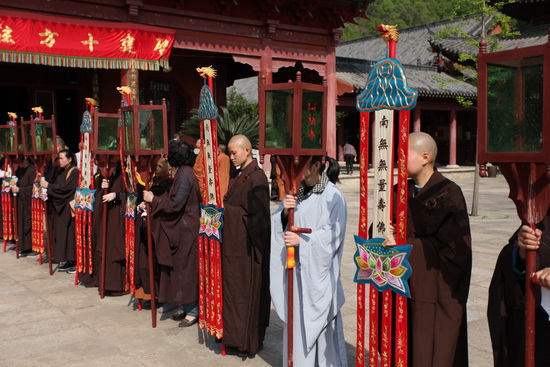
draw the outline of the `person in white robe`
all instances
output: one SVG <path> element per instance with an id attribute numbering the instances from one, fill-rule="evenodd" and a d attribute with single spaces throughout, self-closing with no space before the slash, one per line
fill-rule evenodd
<path id="1" fill-rule="evenodd" d="M 344 196 L 334 184 L 338 182 L 339 166 L 335 160 L 327 157 L 327 171 L 321 161 L 322 157 L 314 156 L 304 171 L 304 178 L 296 196 L 287 195 L 272 216 L 270 283 L 272 301 L 279 317 L 285 324 L 283 347 L 283 366 L 287 366 L 287 289 L 286 246 L 297 246 L 296 266 L 294 270 L 294 284 L 293 361 L 295 366 L 305 367 L 312 366 L 347 366 L 347 361 L 342 318 L 340 311 L 345 301 L 344 293 L 340 278 L 340 268 L 343 251 L 347 217 L 347 206 Z M 289 208 L 295 208 L 294 226 L 313 229 L 310 234 L 289 232 L 287 226 Z"/>

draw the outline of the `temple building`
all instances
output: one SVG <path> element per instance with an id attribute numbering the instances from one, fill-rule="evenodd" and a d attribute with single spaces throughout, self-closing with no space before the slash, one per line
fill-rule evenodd
<path id="1" fill-rule="evenodd" d="M 33 106 L 43 106 L 44 117 L 55 116 L 58 132 L 72 150 L 77 150 L 81 117 L 85 107 L 84 98 L 92 97 L 98 100 L 100 112 L 117 113 L 121 98 L 115 87 L 125 85 L 132 87 L 133 102 L 160 104 L 163 98 L 167 100 L 169 136 L 178 131 L 182 122 L 189 117 L 189 111 L 198 107 L 200 89 L 203 83 L 195 68 L 212 65 L 218 72 L 213 93 L 218 107 L 226 104 L 226 88 L 242 77 L 255 77 L 258 83 L 285 82 L 296 77 L 296 71 L 301 71 L 303 81 L 319 84 L 326 78 L 327 87 L 326 106 L 328 113 L 328 151 L 334 155 L 336 150 L 336 48 L 343 24 L 365 16 L 368 0 L 327 0 L 305 1 L 292 0 L 238 1 L 215 0 L 203 2 L 191 2 L 179 0 L 28 1 L 12 0 L 0 2 L 0 61 L 2 69 L 0 84 L 0 113 L 14 112 L 28 120 Z"/>

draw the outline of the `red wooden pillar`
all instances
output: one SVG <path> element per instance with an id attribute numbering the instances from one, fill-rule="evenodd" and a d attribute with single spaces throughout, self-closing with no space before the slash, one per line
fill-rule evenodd
<path id="1" fill-rule="evenodd" d="M 454 168 L 458 167 L 456 161 L 456 148 L 457 134 L 456 129 L 457 131 L 456 109 L 450 109 L 449 118 L 449 163 L 447 167 Z"/>
<path id="2" fill-rule="evenodd" d="M 335 47 L 331 45 L 327 54 L 325 68 L 326 72 L 327 92 L 326 105 L 327 113 L 327 125 L 326 123 L 327 133 L 326 135 L 327 139 L 327 155 L 331 157 L 337 157 L 337 146 L 336 139 L 337 135 L 336 124 L 336 101 L 337 97 L 336 84 L 337 84 L 336 77 L 336 62 Z"/>
<path id="3" fill-rule="evenodd" d="M 413 132 L 420 132 L 421 130 L 421 110 L 417 105 L 417 107 L 413 109 Z"/>

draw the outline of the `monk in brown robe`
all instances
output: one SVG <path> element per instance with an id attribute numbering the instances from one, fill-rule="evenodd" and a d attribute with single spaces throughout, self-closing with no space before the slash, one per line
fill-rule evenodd
<path id="1" fill-rule="evenodd" d="M 135 268 L 136 270 L 134 279 L 136 288 L 135 297 L 141 299 L 150 300 L 149 268 L 147 236 L 147 227 L 146 216 L 142 216 L 145 210 L 145 202 L 142 202 L 138 207 L 138 213 L 136 216 L 136 248 Z M 157 164 L 150 190 L 154 195 L 159 197 L 170 189 L 174 180 L 170 175 L 170 166 L 166 159 L 161 159 Z M 159 275 L 158 268 L 158 262 L 153 253 L 153 261 L 155 281 L 157 284 Z M 155 288 L 158 295 L 158 283 Z"/>
<path id="2" fill-rule="evenodd" d="M 510 239 L 499 255 L 489 290 L 489 299 L 487 313 L 493 350 L 494 367 L 519 367 L 524 366 L 525 341 L 525 309 L 524 300 L 525 278 L 525 250 L 537 250 L 537 270 L 535 277 L 536 281 L 543 287 L 550 289 L 550 209 L 543 221 L 537 224 L 537 229 L 533 230 L 528 225 L 522 225 Z M 548 342 L 550 338 L 550 326 L 549 315 L 540 304 L 540 294 L 541 288 L 537 286 L 535 296 L 536 300 L 535 319 L 535 367 L 550 366 L 550 353 L 548 349 Z"/>
<path id="3" fill-rule="evenodd" d="M 19 167 L 16 171 L 17 183 L 13 179 L 11 183 L 11 189 L 14 194 L 17 204 L 17 215 L 19 242 L 19 246 L 20 256 L 27 256 L 32 254 L 32 238 L 31 236 L 32 224 L 31 201 L 33 184 L 36 177 L 36 170 L 34 165 L 26 158 L 21 160 Z"/>
<path id="4" fill-rule="evenodd" d="M 409 261 L 413 271 L 409 281 L 411 296 L 409 304 L 409 354 L 410 366 L 417 367 L 468 366 L 468 351 L 466 306 L 470 283 L 472 261 L 471 238 L 468 214 L 463 194 L 459 186 L 444 177 L 433 168 L 437 154 L 437 145 L 430 135 L 420 132 L 410 133 L 408 157 L 408 173 L 410 178 L 408 187 L 407 244 L 413 245 Z"/>
<path id="5" fill-rule="evenodd" d="M 271 231 L 269 201 L 269 188 L 266 175 L 252 156 L 252 147 L 250 142 L 244 135 L 236 135 L 230 139 L 228 146 L 231 160 L 238 169 L 230 180 L 229 188 L 224 200 L 225 207 L 221 249 L 223 286 L 223 325 L 224 329 L 223 342 L 241 354 L 254 354 L 262 347 L 266 328 L 269 324 L 270 304 L 269 277 L 270 235 Z"/>
<path id="6" fill-rule="evenodd" d="M 195 160 L 195 156 L 192 145 L 183 140 L 170 140 L 168 147 L 168 162 L 170 166 L 176 169 L 173 183 L 169 190 L 161 196 L 157 196 L 151 191 L 143 191 L 143 200 L 151 203 L 151 227 L 156 255 L 158 260 L 160 273 L 158 300 L 164 303 L 168 302 L 174 305 L 179 305 L 185 317 L 180 323 L 179 327 L 187 327 L 197 323 L 198 317 L 198 240 L 201 197 L 199 187 L 192 168 Z"/>
<path id="7" fill-rule="evenodd" d="M 126 260 L 125 227 L 126 193 L 120 163 L 118 163 L 116 169 L 108 179 L 103 178 L 101 184 L 101 188 L 96 194 L 96 200 L 102 203 L 107 203 L 107 212 L 102 214 L 107 216 L 107 226 L 106 230 L 107 236 L 106 252 L 103 257 L 105 260 L 105 286 L 106 294 L 114 296 L 124 294 L 126 282 Z M 102 245 L 95 247 L 101 256 Z M 103 189 L 108 189 L 108 193 L 103 195 Z"/>
<path id="8" fill-rule="evenodd" d="M 40 182 L 41 187 L 47 189 L 47 196 L 50 203 L 49 208 L 51 211 L 53 234 L 52 238 L 54 243 L 52 248 L 53 258 L 57 261 L 66 263 L 58 268 L 58 271 L 63 271 L 71 273 L 75 273 L 76 259 L 76 248 L 75 225 L 74 219 L 71 213 L 71 209 L 68 201 L 73 200 L 78 182 L 78 171 L 73 153 L 67 149 L 63 149 L 58 154 L 58 158 L 59 168 L 56 172 L 51 183 L 45 180 Z"/>

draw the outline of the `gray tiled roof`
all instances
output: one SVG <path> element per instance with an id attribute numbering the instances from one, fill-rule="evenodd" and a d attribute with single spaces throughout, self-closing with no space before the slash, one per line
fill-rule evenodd
<path id="1" fill-rule="evenodd" d="M 438 73 L 435 67 L 411 65 L 404 65 L 405 71 L 409 86 L 419 92 L 419 96 L 430 97 L 454 97 L 459 96 L 476 98 L 477 94 L 477 88 L 465 82 L 460 81 L 443 73 Z M 359 91 L 363 89 L 365 85 L 369 71 L 375 62 L 341 57 L 337 57 L 336 68 L 336 77 L 353 85 L 355 91 Z"/>
<path id="2" fill-rule="evenodd" d="M 519 29 L 520 35 L 516 37 L 510 38 L 499 39 L 498 43 L 500 51 L 513 49 L 517 47 L 529 47 L 543 44 L 548 41 L 548 30 L 550 26 L 549 24 L 544 24 L 546 25 L 530 26 Z M 457 38 L 447 38 L 443 39 L 431 40 L 432 44 L 441 49 L 444 54 L 455 57 L 460 53 L 477 54 L 479 48 L 468 45 L 465 40 Z"/>
<path id="3" fill-rule="evenodd" d="M 397 44 L 397 59 L 404 64 L 413 65 L 432 65 L 436 56 L 432 51 L 429 41 L 433 36 L 441 31 L 446 26 L 459 26 L 466 32 L 470 34 L 479 34 L 481 28 L 479 22 L 473 22 L 469 24 L 465 24 L 460 20 L 444 20 L 399 30 L 399 41 Z M 379 35 L 375 35 L 344 42 L 337 46 L 336 51 L 336 56 L 367 60 L 377 60 L 386 57 L 386 45 Z"/>

